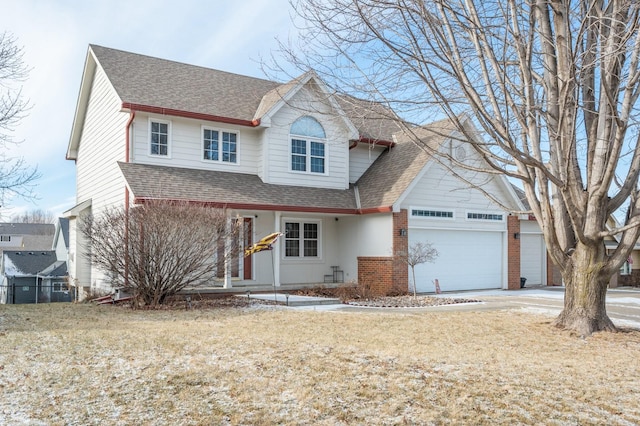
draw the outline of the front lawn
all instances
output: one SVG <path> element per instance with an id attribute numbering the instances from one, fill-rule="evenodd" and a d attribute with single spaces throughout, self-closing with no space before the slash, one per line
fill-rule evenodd
<path id="1" fill-rule="evenodd" d="M 515 311 L 443 312 L 436 309 L 403 313 L 302 311 L 270 306 L 232 307 L 212 309 L 137 311 L 110 306 L 54 304 L 0 306 L 0 424 L 59 425 L 121 425 L 314 424 L 324 425 L 379 424 L 640 424 L 640 331 L 596 335 L 582 339 L 551 327 L 551 318 Z"/>

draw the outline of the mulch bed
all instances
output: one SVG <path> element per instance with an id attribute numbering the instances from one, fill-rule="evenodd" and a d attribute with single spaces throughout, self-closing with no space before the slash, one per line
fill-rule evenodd
<path id="1" fill-rule="evenodd" d="M 364 298 L 355 297 L 345 300 L 344 303 L 353 306 L 387 308 L 399 308 L 424 307 L 448 305 L 464 303 L 478 303 L 478 300 L 462 298 L 452 298 L 425 296 L 418 296 L 405 295 L 401 296 L 395 296 Z M 231 295 L 225 295 L 216 297 L 207 297 L 201 298 L 197 296 L 193 296 L 191 301 L 187 302 L 183 296 L 178 296 L 166 303 L 160 306 L 150 309 L 159 310 L 200 309 L 235 308 L 246 308 L 258 305 L 277 305 L 272 301 L 256 299 L 250 299 L 246 297 L 239 297 Z M 312 292 L 305 290 L 301 294 L 297 292 L 293 293 L 301 295 L 319 297 L 335 297 L 335 295 L 328 292 L 320 294 L 317 292 Z M 124 303 L 116 306 L 128 308 L 132 307 L 131 303 Z M 138 309 L 149 309 L 149 307 L 138 307 Z"/>
<path id="2" fill-rule="evenodd" d="M 382 308 L 386 307 L 390 308 L 407 307 L 423 307 L 438 306 L 465 303 L 477 303 L 481 301 L 472 299 L 450 298 L 446 298 L 426 296 L 395 296 L 391 297 L 379 297 L 367 299 L 361 299 L 353 300 L 346 302 L 350 305 L 372 307 L 378 307 Z"/>

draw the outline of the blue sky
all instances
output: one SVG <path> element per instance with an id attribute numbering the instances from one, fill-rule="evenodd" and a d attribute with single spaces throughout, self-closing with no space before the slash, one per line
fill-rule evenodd
<path id="1" fill-rule="evenodd" d="M 88 44 L 95 44 L 256 77 L 265 77 L 259 63 L 261 58 L 268 58 L 277 47 L 276 39 L 287 40 L 293 30 L 288 0 L 243 0 L 239 2 L 220 0 L 192 0 L 170 1 L 146 0 L 51 1 L 45 0 L 22 0 L 4 3 L 0 16 L 0 30 L 12 33 L 24 49 L 24 61 L 31 71 L 23 86 L 23 94 L 32 106 L 27 117 L 20 122 L 12 135 L 23 144 L 10 148 L 9 156 L 23 156 L 29 165 L 37 166 L 42 176 L 37 183 L 36 192 L 38 199 L 31 201 L 15 198 L 0 208 L 0 221 L 7 221 L 16 213 L 38 209 L 46 210 L 57 216 L 75 204 L 75 163 L 65 159 Z"/>

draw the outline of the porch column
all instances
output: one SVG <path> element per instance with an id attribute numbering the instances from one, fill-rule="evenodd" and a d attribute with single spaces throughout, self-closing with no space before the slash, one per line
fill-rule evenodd
<path id="1" fill-rule="evenodd" d="M 281 244 L 278 240 L 273 246 L 272 254 L 273 256 L 273 273 L 274 285 L 278 287 L 280 286 L 280 262 Z M 274 222 L 274 232 L 280 232 L 281 212 L 277 211 L 273 213 L 275 217 Z"/>

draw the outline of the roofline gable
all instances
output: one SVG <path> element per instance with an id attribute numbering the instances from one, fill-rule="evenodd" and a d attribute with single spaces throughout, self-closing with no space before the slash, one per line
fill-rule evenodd
<path id="1" fill-rule="evenodd" d="M 349 140 L 360 140 L 360 134 L 355 125 L 349 119 L 344 111 L 340 106 L 326 85 L 317 75 L 314 71 L 309 71 L 297 78 L 298 81 L 284 93 L 279 93 L 280 99 L 273 105 L 260 117 L 254 117 L 262 122 L 265 127 L 269 127 L 271 123 L 271 118 L 296 94 L 308 83 L 312 80 L 316 83 L 322 92 L 326 94 L 331 107 L 342 120 L 349 131 Z M 261 110 L 259 105 L 258 110 Z M 278 88 L 273 90 L 278 90 Z"/>
<path id="2" fill-rule="evenodd" d="M 96 57 L 92 50 L 91 45 L 89 45 L 82 75 L 74 117 L 71 132 L 70 138 L 66 155 L 66 159 L 71 160 L 76 160 L 77 156 L 80 139 L 82 135 L 82 130 L 86 114 L 88 102 L 95 75 L 96 68 L 99 65 Z"/>

